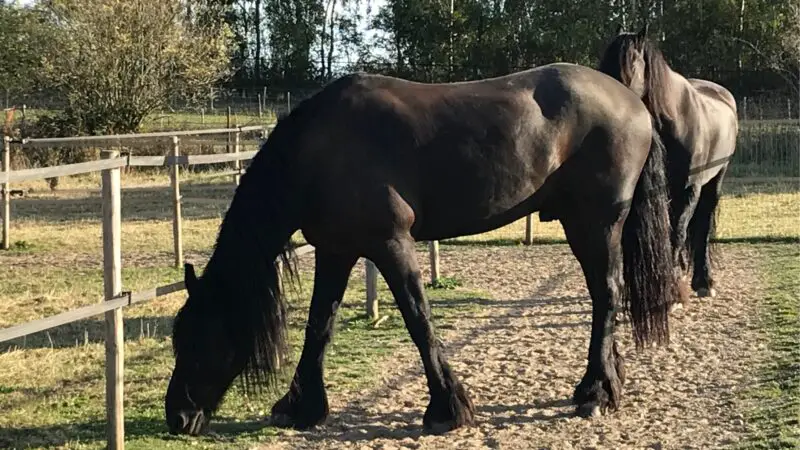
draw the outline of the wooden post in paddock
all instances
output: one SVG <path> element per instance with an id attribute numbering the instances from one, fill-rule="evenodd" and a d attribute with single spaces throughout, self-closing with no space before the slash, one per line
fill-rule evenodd
<path id="1" fill-rule="evenodd" d="M 235 160 L 234 163 L 234 169 L 238 172 L 234 176 L 234 182 L 237 187 L 240 183 L 242 163 L 241 160 Z M 240 153 L 241 131 L 237 130 L 235 134 L 234 141 L 233 152 L 238 155 Z M 239 128 L 238 124 L 234 127 Z"/>
<path id="2" fill-rule="evenodd" d="M 524 245 L 532 245 L 533 241 L 533 214 L 526 215 L 526 223 L 525 234 Z"/>
<path id="3" fill-rule="evenodd" d="M 366 308 L 368 317 L 372 319 L 377 319 L 379 311 L 378 309 L 377 288 L 377 276 L 378 272 L 377 268 L 373 262 L 367 259 L 365 260 L 366 278 Z"/>
<path id="4" fill-rule="evenodd" d="M 107 440 L 107 448 L 115 450 L 124 449 L 123 370 L 124 353 L 122 308 L 117 308 L 105 313 L 106 388 Z M 120 168 L 102 170 L 102 227 L 104 278 L 104 295 L 106 302 L 122 294 L 121 251 L 121 193 Z M 103 151 L 103 159 L 112 159 L 119 157 L 119 151 Z"/>
<path id="5" fill-rule="evenodd" d="M 173 234 L 175 265 L 177 268 L 181 268 L 184 260 L 183 255 L 181 201 L 178 158 L 180 154 L 179 138 L 173 135 L 172 140 L 173 145 L 172 152 L 174 159 L 170 172 L 171 183 L 173 198 Z"/>
<path id="6" fill-rule="evenodd" d="M 429 242 L 429 253 L 431 269 L 431 282 L 434 286 L 438 283 L 440 276 L 440 269 L 439 246 L 439 242 L 435 240 Z"/>
<path id="7" fill-rule="evenodd" d="M 231 108 L 229 105 L 226 110 L 226 128 L 229 129 L 232 127 L 232 113 Z M 232 148 L 232 139 L 231 134 L 229 131 L 226 135 L 226 153 L 230 153 Z"/>
<path id="8" fill-rule="evenodd" d="M 2 188 L 3 211 L 2 214 L 3 225 L 2 232 L 2 246 L 3 250 L 8 250 L 10 247 L 10 183 L 3 183 Z M 11 148 L 10 144 L 11 140 L 11 136 L 4 136 L 2 163 L 2 171 L 9 175 L 11 170 L 10 159 Z"/>

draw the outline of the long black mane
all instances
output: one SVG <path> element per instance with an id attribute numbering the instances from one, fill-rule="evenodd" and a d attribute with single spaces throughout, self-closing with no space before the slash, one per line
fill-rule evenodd
<path id="1" fill-rule="evenodd" d="M 615 78 L 629 87 L 633 75 L 634 49 L 642 53 L 645 64 L 644 86 L 643 101 L 660 128 L 665 119 L 670 120 L 674 118 L 674 109 L 671 103 L 672 94 L 669 79 L 671 70 L 661 50 L 643 33 L 621 33 L 610 43 L 600 61 L 599 70 Z"/>
<path id="2" fill-rule="evenodd" d="M 242 368 L 240 380 L 246 392 L 257 391 L 266 386 L 272 386 L 289 353 L 287 330 L 287 306 L 284 288 L 297 285 L 296 258 L 293 243 L 282 235 L 292 235 L 292 226 L 281 213 L 290 206 L 291 187 L 280 167 L 286 141 L 290 139 L 293 117 L 287 116 L 280 119 L 273 132 L 262 146 L 245 173 L 221 224 L 212 255 L 198 284 L 199 292 L 191 292 L 186 305 L 176 316 L 173 332 L 173 347 L 175 354 L 194 351 L 191 342 L 207 322 L 214 321 L 221 323 L 235 357 L 234 364 Z M 184 327 L 190 327 L 192 331 L 180 332 Z"/>

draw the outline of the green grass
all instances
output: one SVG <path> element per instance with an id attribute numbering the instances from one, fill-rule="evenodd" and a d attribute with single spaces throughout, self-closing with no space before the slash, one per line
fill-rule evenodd
<path id="1" fill-rule="evenodd" d="M 68 325 L 4 345 L 5 351 L 0 357 L 0 448 L 102 448 L 104 444 L 104 382 L 103 321 L 99 318 Z M 274 391 L 257 398 L 246 398 L 236 384 L 229 394 L 214 423 L 211 435 L 199 438 L 173 437 L 167 434 L 163 419 L 163 397 L 174 361 L 171 355 L 170 336 L 171 319 L 183 300 L 182 295 L 177 294 L 125 310 L 125 403 L 127 448 L 245 448 L 273 436 L 276 431 L 260 421 L 287 386 L 293 366 L 286 372 Z M 377 364 L 403 346 L 405 351 L 413 351 L 407 332 L 383 281 L 379 282 L 379 297 L 383 303 L 381 314 L 389 317 L 376 328 L 364 314 L 363 300 L 365 296 L 362 279 L 353 278 L 336 322 L 336 337 L 327 355 L 326 376 L 330 395 L 355 395 L 373 381 Z M 462 289 L 428 290 L 437 324 L 445 328 L 456 316 L 479 309 L 478 303 L 454 302 L 448 305 L 450 299 L 486 298 L 486 294 Z M 310 273 L 302 273 L 303 294 L 291 299 L 290 332 L 296 362 L 301 348 L 311 285 Z M 179 277 L 173 269 L 160 268 L 151 270 L 135 269 L 126 271 L 125 286 L 156 286 Z M 80 285 L 81 290 L 97 292 L 99 285 L 95 274 L 53 275 L 53 279 L 70 279 L 69 285 Z M 35 276 L 21 280 L 13 273 L 16 283 L 35 283 L 43 278 Z M 18 305 L 17 314 L 27 319 L 24 305 Z"/>
<path id="2" fill-rule="evenodd" d="M 796 245 L 774 245 L 763 247 L 761 270 L 766 287 L 765 296 L 760 303 L 760 329 L 767 342 L 767 353 L 760 367 L 757 381 L 747 395 L 753 407 L 747 417 L 751 433 L 742 448 L 749 449 L 800 449 L 800 248 Z"/>

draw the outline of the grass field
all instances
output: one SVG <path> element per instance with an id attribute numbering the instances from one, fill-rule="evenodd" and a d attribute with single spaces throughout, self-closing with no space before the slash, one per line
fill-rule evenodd
<path id="1" fill-rule="evenodd" d="M 141 132 L 149 132 L 167 130 L 175 130 L 209 128 L 225 128 L 227 124 L 227 117 L 226 108 L 222 107 L 206 113 L 194 112 L 167 112 L 150 114 L 142 123 Z M 234 108 L 232 112 L 231 123 L 239 126 L 266 125 L 274 123 L 277 116 L 270 110 L 264 111 L 260 118 L 255 111 L 238 111 Z M 25 121 L 33 123 L 42 114 L 52 113 L 53 111 L 30 108 L 26 110 Z M 21 111 L 17 110 L 15 117 L 18 123 L 22 120 Z"/>
<path id="2" fill-rule="evenodd" d="M 765 297 L 761 303 L 761 331 L 768 345 L 760 369 L 760 377 L 749 393 L 753 406 L 748 418 L 753 427 L 752 435 L 742 448 L 749 449 L 800 449 L 800 247 L 785 245 L 763 246 L 761 266 L 767 287 Z"/>
<path id="3" fill-rule="evenodd" d="M 12 250 L 0 255 L 0 265 L 4 270 L 0 291 L 0 328 L 101 301 L 102 286 L 101 233 L 97 175 L 63 179 L 58 194 L 51 193 L 43 181 L 16 185 L 28 192 L 25 198 L 12 201 Z M 0 448 L 103 448 L 104 442 L 103 320 L 99 317 L 0 345 Z M 761 371 L 765 379 L 790 380 L 761 386 L 752 395 L 764 399 L 753 412 L 755 444 L 768 438 L 786 440 L 792 425 L 792 402 L 798 402 L 797 378 L 790 377 L 799 359 L 791 339 L 797 335 L 795 307 L 798 296 L 797 240 L 800 236 L 800 188 L 783 184 L 741 185 L 727 185 L 718 227 L 720 241 L 749 242 L 761 249 L 766 293 L 763 328 L 778 357 Z M 128 448 L 246 448 L 268 439 L 276 432 L 259 421 L 289 383 L 285 377 L 274 393 L 259 399 L 245 398 L 237 388 L 230 393 L 220 413 L 215 435 L 194 439 L 167 436 L 163 420 L 163 397 L 173 362 L 169 338 L 172 318 L 185 297 L 180 293 L 125 310 L 126 362 L 125 408 Z M 182 273 L 172 268 L 171 205 L 166 176 L 151 173 L 124 176 L 122 186 L 135 186 L 123 192 L 123 278 L 125 289 L 136 290 L 179 280 Z M 363 269 L 359 266 L 347 290 L 345 306 L 337 320 L 337 334 L 326 364 L 331 396 L 361 390 L 376 379 L 375 366 L 409 338 L 381 279 L 379 284 L 382 313 L 390 317 L 375 330 L 363 313 Z M 234 189 L 228 180 L 210 182 L 187 175 L 182 191 L 185 198 L 184 242 L 187 261 L 204 264 L 226 206 L 190 202 L 193 197 L 229 199 Z M 438 328 L 447 327 L 458 315 L 480 306 L 454 301 L 448 308 L 438 307 L 453 300 L 473 297 L 490 298 L 491 293 L 460 287 L 456 281 L 454 289 L 429 289 Z M 524 235 L 524 220 L 490 233 L 447 241 L 442 245 L 519 245 Z M 303 292 L 292 298 L 291 327 L 292 342 L 300 343 L 311 289 L 310 267 L 303 263 Z M 544 243 L 564 240 L 559 224 L 535 222 L 535 238 Z"/>

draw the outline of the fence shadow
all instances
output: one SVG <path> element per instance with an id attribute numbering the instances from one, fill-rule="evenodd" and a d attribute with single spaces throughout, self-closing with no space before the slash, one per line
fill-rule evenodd
<path id="1" fill-rule="evenodd" d="M 103 343 L 105 339 L 105 319 L 100 315 L 98 318 L 87 319 L 67 324 L 48 330 L 0 343 L 0 353 L 16 349 L 35 349 L 48 348 L 57 349 L 72 348 L 89 344 Z M 163 338 L 171 335 L 174 316 L 144 316 L 142 317 L 123 318 L 123 336 L 126 341 L 148 338 Z"/>
<path id="2" fill-rule="evenodd" d="M 54 223 L 60 223 L 90 220 L 99 221 L 102 216 L 102 199 L 98 189 L 82 191 L 76 195 L 74 191 L 30 194 L 11 201 L 12 220 L 34 219 Z M 163 186 L 134 187 L 122 188 L 122 220 L 128 222 L 133 221 L 172 220 L 172 194 L 167 180 Z M 221 217 L 227 209 L 229 201 L 233 198 L 234 188 L 233 183 L 192 183 L 181 183 L 182 207 L 182 214 L 185 219 L 212 219 Z M 194 198 L 205 199 L 200 202 L 193 201 Z"/>
<path id="3" fill-rule="evenodd" d="M 194 438 L 170 435 L 163 418 L 147 417 L 137 417 L 125 419 L 125 435 L 126 441 L 132 438 L 147 438 L 161 443 L 156 448 L 172 444 L 197 445 L 201 447 L 208 444 L 231 442 L 236 438 L 241 438 L 242 434 L 253 433 L 266 428 L 265 421 L 254 418 L 250 420 L 242 421 L 226 417 L 215 417 L 210 426 L 208 435 Z M 106 420 L 95 419 L 90 421 L 17 428 L 0 428 L 0 448 L 19 448 L 60 447 L 79 441 L 84 444 L 97 444 L 106 441 Z"/>

